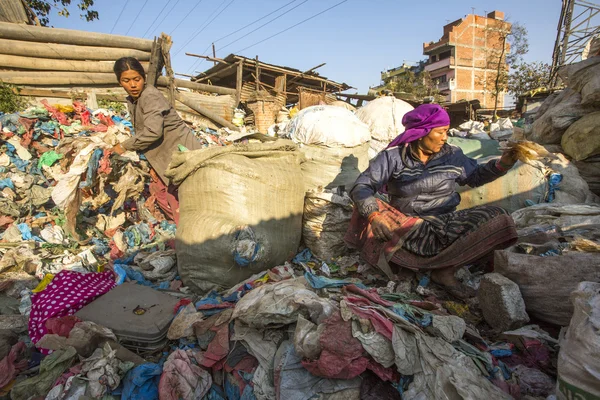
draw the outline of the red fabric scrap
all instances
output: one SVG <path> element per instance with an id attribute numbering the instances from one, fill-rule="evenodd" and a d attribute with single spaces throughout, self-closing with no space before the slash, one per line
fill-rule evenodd
<path id="1" fill-rule="evenodd" d="M 257 359 L 250 355 L 247 355 L 238 362 L 234 367 L 229 367 L 225 362 L 224 366 L 224 370 L 227 372 L 238 371 L 242 371 L 248 373 L 252 373 L 258 365 Z"/>
<path id="2" fill-rule="evenodd" d="M 30 146 L 33 139 L 33 131 L 30 131 L 23 134 L 20 143 L 22 147 L 27 148 Z"/>
<path id="3" fill-rule="evenodd" d="M 114 121 L 108 116 L 102 113 L 98 113 L 96 116 L 101 122 L 102 124 L 107 126 L 108 127 L 109 127 L 114 125 Z"/>
<path id="4" fill-rule="evenodd" d="M 351 379 L 359 375 L 365 371 L 369 363 L 369 359 L 363 356 L 364 351 L 361 342 L 352 336 L 352 327 L 350 321 L 344 321 L 338 313 L 335 313 L 324 322 L 325 327 L 319 339 L 322 351 L 318 359 L 313 361 L 302 360 L 302 365 L 311 373 L 316 376 L 335 379 Z"/>
<path id="5" fill-rule="evenodd" d="M 82 125 L 86 127 L 91 124 L 91 113 L 83 103 L 77 101 L 73 101 L 73 107 L 78 117 L 81 121 Z"/>
<path id="6" fill-rule="evenodd" d="M 8 355 L 0 361 L 0 388 L 4 387 L 12 381 L 19 373 L 27 368 L 28 364 L 27 359 L 23 357 L 26 349 L 25 342 L 19 342 L 13 345 Z"/>
<path id="7" fill-rule="evenodd" d="M 376 331 L 390 340 L 392 340 L 393 324 L 389 319 L 379 313 L 378 311 L 371 308 L 360 308 L 366 306 L 360 301 L 364 299 L 353 297 L 345 297 L 344 299 L 352 312 L 362 318 L 370 320 Z M 373 305 L 368 304 L 366 305 L 371 307 Z"/>
<path id="8" fill-rule="evenodd" d="M 68 338 L 71 331 L 76 323 L 81 322 L 80 319 L 72 315 L 67 316 L 58 318 L 51 318 L 46 321 L 45 326 L 49 334 L 56 334 L 60 336 Z"/>
<path id="9" fill-rule="evenodd" d="M 174 314 L 178 314 L 177 313 L 181 307 L 184 307 L 191 303 L 191 300 L 189 299 L 180 299 L 174 307 Z"/>
<path id="10" fill-rule="evenodd" d="M 375 289 L 371 289 L 365 290 L 360 288 L 353 284 L 345 287 L 346 291 L 358 294 L 364 297 L 377 304 L 381 305 L 385 307 L 392 307 L 395 303 L 382 299 Z"/>
<path id="11" fill-rule="evenodd" d="M 81 372 L 83 365 L 84 364 L 77 364 L 68 370 L 67 372 L 60 376 L 54 384 L 53 387 L 59 385 L 64 385 L 71 376 L 79 375 Z"/>
<path id="12" fill-rule="evenodd" d="M 356 207 L 353 214 L 346 234 L 344 240 L 350 248 L 360 249 L 361 255 L 365 261 L 371 265 L 377 265 L 382 252 L 388 257 L 394 254 L 399 248 L 398 244 L 403 237 L 410 232 L 419 220 L 419 218 L 406 216 L 388 204 L 377 199 L 381 216 L 385 218 L 392 230 L 393 236 L 392 240 L 385 243 L 375 238 L 371 226 L 366 218 L 362 217 L 358 212 Z"/>
<path id="13" fill-rule="evenodd" d="M 44 99 L 40 101 L 40 102 L 52 116 L 55 119 L 62 125 L 70 125 L 67 117 L 64 113 L 59 111 L 54 107 L 50 105 L 46 99 Z"/>
<path id="14" fill-rule="evenodd" d="M 229 352 L 229 324 L 223 324 L 216 330 L 216 334 L 215 336 L 208 346 L 207 350 L 204 355 L 201 365 L 207 368 L 213 367 L 216 363 L 222 360 L 226 357 Z"/>
<path id="15" fill-rule="evenodd" d="M 381 380 L 385 381 L 398 382 L 400 378 L 398 371 L 391 368 L 386 368 L 381 365 L 373 360 L 369 360 L 367 368 L 376 374 Z"/>
<path id="16" fill-rule="evenodd" d="M 24 127 L 26 132 L 33 132 L 37 119 L 32 119 L 24 117 L 20 117 L 19 119 L 19 123 Z"/>
<path id="17" fill-rule="evenodd" d="M 119 249 L 113 239 L 109 243 L 110 251 L 109 255 L 111 260 L 116 260 L 123 257 L 124 253 Z M 106 235 L 109 237 L 111 236 Z"/>
<path id="18" fill-rule="evenodd" d="M 8 216 L 4 215 L 0 215 L 0 228 L 5 228 L 7 227 L 14 222 L 14 219 Z"/>
<path id="19" fill-rule="evenodd" d="M 102 157 L 99 162 L 99 166 L 98 171 L 100 173 L 106 174 L 110 174 L 112 171 L 112 169 L 110 161 L 110 157 L 113 152 L 109 149 L 105 149 Z"/>

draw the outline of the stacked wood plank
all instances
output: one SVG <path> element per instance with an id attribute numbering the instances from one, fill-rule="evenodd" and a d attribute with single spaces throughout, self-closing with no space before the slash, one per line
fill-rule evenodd
<path id="1" fill-rule="evenodd" d="M 220 126 L 234 128 L 231 121 L 237 91 L 233 89 L 159 76 L 162 69 L 162 57 L 158 63 L 160 49 L 157 40 L 153 40 L 101 33 L 0 22 L 0 81 L 16 85 L 22 88 L 22 94 L 37 97 L 72 98 L 81 93 L 89 94 L 93 92 L 93 97 L 112 97 L 121 102 L 124 97 L 124 92 L 120 87 L 113 72 L 114 61 L 122 57 L 134 57 L 141 61 L 148 74 L 148 81 L 154 81 L 158 87 L 166 87 L 172 84 L 187 91 L 206 92 L 226 97 L 221 99 L 214 95 L 201 97 L 179 94 L 176 106 L 178 110 L 184 109 L 186 113 L 198 113 Z"/>

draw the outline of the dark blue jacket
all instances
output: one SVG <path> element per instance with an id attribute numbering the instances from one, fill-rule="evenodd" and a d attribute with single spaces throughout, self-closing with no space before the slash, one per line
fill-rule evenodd
<path id="1" fill-rule="evenodd" d="M 374 196 L 386 185 L 390 200 L 390 204 L 404 214 L 412 216 L 437 215 L 455 211 L 461 199 L 456 190 L 456 184 L 477 187 L 490 182 L 505 174 L 496 165 L 496 159 L 480 165 L 473 159 L 467 157 L 459 147 L 445 144 L 440 152 L 433 155 L 425 165 L 413 155 L 409 147 L 397 147 L 386 149 L 370 162 L 370 167 L 360 175 L 353 187 L 350 194 L 361 215 L 366 216 L 379 209 Z"/>

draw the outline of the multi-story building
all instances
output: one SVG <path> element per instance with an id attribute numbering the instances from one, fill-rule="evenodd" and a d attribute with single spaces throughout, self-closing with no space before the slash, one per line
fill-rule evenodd
<path id="1" fill-rule="evenodd" d="M 494 97 L 492 93 L 503 44 L 506 46 L 505 51 L 509 52 L 509 45 L 501 38 L 504 33 L 510 30 L 511 24 L 504 20 L 504 12 L 494 11 L 485 16 L 470 14 L 443 27 L 443 35 L 440 40 L 423 44 L 423 52 L 429 59 L 425 67 L 441 92 L 449 102 L 456 102 L 462 100 L 479 100 L 483 108 L 494 108 Z M 498 97 L 498 106 L 502 109 L 504 102 L 504 94 L 500 93 Z M 508 69 L 505 60 L 500 68 Z"/>
<path id="2" fill-rule="evenodd" d="M 378 86 L 370 87 L 369 94 L 375 94 L 389 87 L 392 82 L 397 81 L 403 79 L 406 74 L 411 73 L 417 75 L 421 73 L 424 69 L 425 61 L 421 61 L 413 65 L 410 65 L 404 62 L 401 66 L 391 69 L 386 70 L 381 72 L 381 79 L 382 83 Z"/>

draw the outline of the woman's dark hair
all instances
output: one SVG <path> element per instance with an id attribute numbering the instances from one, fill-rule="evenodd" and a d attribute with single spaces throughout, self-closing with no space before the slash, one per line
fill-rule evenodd
<path id="1" fill-rule="evenodd" d="M 119 82 L 122 73 L 128 70 L 133 70 L 137 72 L 145 79 L 146 72 L 140 62 L 136 58 L 130 57 L 124 57 L 115 61 L 113 70 Z"/>

